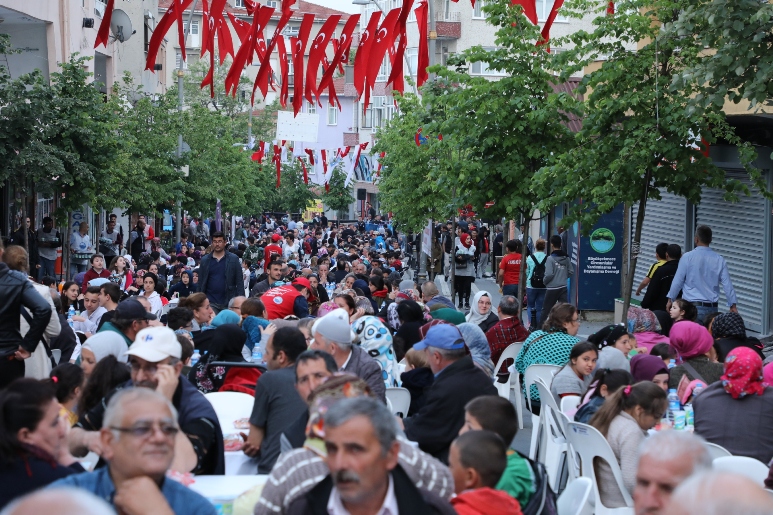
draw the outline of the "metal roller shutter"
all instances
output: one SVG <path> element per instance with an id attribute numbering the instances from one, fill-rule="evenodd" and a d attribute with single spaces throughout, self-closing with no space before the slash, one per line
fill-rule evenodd
<path id="1" fill-rule="evenodd" d="M 727 178 L 740 180 L 749 187 L 751 193 L 748 197 L 741 195 L 737 204 L 723 200 L 724 190 L 714 189 L 704 190 L 701 201 L 696 210 L 696 225 L 706 225 L 712 228 L 712 239 L 711 248 L 724 257 L 727 263 L 732 283 L 738 300 L 737 307 L 745 322 L 747 328 L 757 332 L 762 332 L 764 328 L 764 283 L 766 279 L 764 257 L 766 205 L 765 199 L 749 180 L 745 172 L 732 170 L 727 172 Z M 719 306 L 720 311 L 727 311 L 725 292 L 721 291 Z"/>
<path id="2" fill-rule="evenodd" d="M 661 200 L 657 201 L 651 199 L 647 201 L 641 237 L 641 253 L 638 260 L 634 277 L 633 291 L 634 297 L 641 300 L 644 296 L 635 297 L 635 292 L 637 287 L 646 275 L 650 267 L 655 261 L 655 248 L 661 242 L 680 244 L 684 253 L 687 231 L 686 216 L 688 207 L 686 199 L 661 190 Z M 632 217 L 631 228 L 633 238 L 639 205 L 637 202 L 631 210 Z"/>

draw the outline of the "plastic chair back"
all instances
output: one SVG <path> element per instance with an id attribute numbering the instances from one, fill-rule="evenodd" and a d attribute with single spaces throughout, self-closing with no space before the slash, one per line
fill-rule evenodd
<path id="1" fill-rule="evenodd" d="M 551 485 L 555 492 L 559 490 L 559 483 L 565 469 L 567 449 L 564 424 L 560 417 L 556 402 L 542 378 L 538 378 L 535 383 L 539 391 L 541 402 L 540 418 L 537 453 L 538 460 L 546 466 Z"/>
<path id="2" fill-rule="evenodd" d="M 52 356 L 54 360 L 54 362 L 58 365 L 61 359 L 62 353 L 61 349 L 51 349 Z"/>
<path id="3" fill-rule="evenodd" d="M 497 379 L 497 374 L 508 359 L 516 360 L 515 359 L 523 346 L 523 342 L 517 342 L 509 345 L 505 348 L 500 357 L 494 369 L 494 379 Z"/>
<path id="4" fill-rule="evenodd" d="M 524 386 L 526 394 L 527 403 L 531 412 L 530 387 L 533 385 L 537 378 L 542 378 L 544 382 L 548 387 L 548 391 L 556 373 L 558 373 L 562 367 L 561 366 L 546 364 L 536 364 L 528 367 L 524 374 Z M 545 402 L 541 399 L 542 402 Z"/>
<path id="5" fill-rule="evenodd" d="M 400 387 L 386 388 L 386 398 L 390 401 L 392 408 L 392 412 L 395 414 L 401 413 L 403 417 L 407 417 L 411 401 L 411 396 L 408 389 Z"/>
<path id="6" fill-rule="evenodd" d="M 569 422 L 567 427 L 566 438 L 574 453 L 579 456 L 581 477 L 586 477 L 593 481 L 595 505 L 595 514 L 600 515 L 611 513 L 633 513 L 633 501 L 623 481 L 620 467 L 615 456 L 606 439 L 598 430 L 591 426 L 576 422 Z M 618 487 L 623 497 L 627 507 L 622 509 L 614 509 L 603 506 L 600 498 L 600 494 L 593 464 L 595 458 L 599 458 L 607 462 L 612 472 Z"/>
<path id="7" fill-rule="evenodd" d="M 722 457 L 733 456 L 728 450 L 721 446 L 713 443 L 707 442 L 703 442 L 707 445 L 712 461 Z"/>
<path id="8" fill-rule="evenodd" d="M 581 400 L 581 397 L 576 395 L 564 396 L 566 397 L 561 398 L 561 403 L 560 408 L 561 412 L 569 416 L 568 413 L 576 410 Z"/>
<path id="9" fill-rule="evenodd" d="M 205 394 L 205 398 L 211 403 L 215 411 L 221 426 L 225 434 L 231 433 L 236 420 L 250 417 L 253 407 L 255 398 L 245 393 L 233 392 L 213 392 Z"/>
<path id="10" fill-rule="evenodd" d="M 733 473 L 745 476 L 751 479 L 760 485 L 764 487 L 764 482 L 769 473 L 769 467 L 756 459 L 744 456 L 725 456 L 714 459 L 712 465 L 714 469 Z"/>
<path id="11" fill-rule="evenodd" d="M 508 359 L 515 359 L 523 346 L 523 342 L 517 342 L 510 345 L 503 351 L 494 370 L 493 378 L 494 384 L 500 397 L 510 400 L 511 390 L 514 395 L 515 404 L 519 429 L 523 429 L 523 402 L 521 396 L 520 378 L 517 372 L 509 374 L 508 380 L 504 383 L 498 382 L 498 377 L 497 373 Z"/>
<path id="12" fill-rule="evenodd" d="M 562 492 L 557 501 L 558 515 L 590 515 L 591 511 L 588 501 L 593 487 L 593 481 L 585 477 L 580 477 L 569 483 L 564 491 Z"/>

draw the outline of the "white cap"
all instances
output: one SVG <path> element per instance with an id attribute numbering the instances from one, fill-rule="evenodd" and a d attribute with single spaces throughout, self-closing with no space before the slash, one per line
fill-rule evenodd
<path id="1" fill-rule="evenodd" d="M 332 311 L 315 322 L 312 328 L 313 334 L 318 333 L 327 339 L 335 342 L 346 343 L 351 343 L 353 338 L 351 328 L 349 321 L 349 315 L 343 308 L 339 308 Z"/>
<path id="2" fill-rule="evenodd" d="M 169 357 L 180 359 L 182 354 L 182 349 L 176 335 L 173 330 L 163 326 L 156 326 L 146 328 L 137 333 L 135 341 L 131 346 L 127 354 L 129 356 L 135 356 L 152 363 L 160 362 Z"/>

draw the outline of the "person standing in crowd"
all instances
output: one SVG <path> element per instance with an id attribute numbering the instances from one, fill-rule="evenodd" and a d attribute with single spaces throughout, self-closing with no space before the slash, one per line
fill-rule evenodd
<path id="1" fill-rule="evenodd" d="M 509 240 L 506 245 L 507 253 L 500 262 L 496 283 L 500 286 L 500 290 L 503 295 L 517 296 L 522 262 L 522 242 L 519 240 Z"/>
<path id="2" fill-rule="evenodd" d="M 721 284 L 726 296 L 728 309 L 732 312 L 737 312 L 736 301 L 736 295 L 729 274 L 726 261 L 723 257 L 710 248 L 712 237 L 712 231 L 710 227 L 701 224 L 696 230 L 694 242 L 696 247 L 692 251 L 685 253 L 679 261 L 677 270 L 668 294 L 667 310 L 671 308 L 671 303 L 676 299 L 681 291 L 683 299 L 689 301 L 696 306 L 698 313 L 698 322 L 702 324 L 706 316 L 717 311 L 719 298 L 719 288 Z"/>
<path id="3" fill-rule="evenodd" d="M 78 229 L 71 234 L 70 245 L 70 270 L 71 278 L 74 278 L 78 273 L 86 272 L 88 265 L 90 255 L 94 254 L 94 247 L 89 236 L 89 224 L 85 220 L 79 223 Z"/>
<path id="4" fill-rule="evenodd" d="M 503 255 L 503 229 L 502 225 L 498 224 L 495 227 L 495 234 L 492 247 L 494 259 Z"/>
<path id="5" fill-rule="evenodd" d="M 277 258 L 281 259 L 282 255 L 282 248 L 280 242 L 282 238 L 279 234 L 275 233 L 271 235 L 271 243 L 265 246 L 263 254 L 264 258 L 264 272 L 268 272 L 269 266 L 276 256 Z"/>
<path id="6" fill-rule="evenodd" d="M 656 262 L 651 265 L 645 277 L 637 287 L 635 295 L 641 295 L 641 292 L 648 287 L 654 274 L 658 268 L 665 264 L 667 260 L 666 254 L 668 246 L 668 243 L 661 243 L 656 246 L 655 252 Z"/>
<path id="7" fill-rule="evenodd" d="M 454 248 L 455 270 L 454 284 L 456 292 L 459 297 L 458 309 L 470 309 L 470 304 L 471 286 L 475 279 L 474 265 L 473 260 L 476 248 L 469 234 L 457 228 L 459 235 L 456 239 Z"/>
<path id="8" fill-rule="evenodd" d="M 129 248 L 131 257 L 135 262 L 139 263 L 141 254 L 145 251 L 145 226 L 144 217 L 140 217 L 138 220 L 134 230 L 130 234 Z"/>
<path id="9" fill-rule="evenodd" d="M 545 252 L 547 242 L 540 238 L 535 245 L 535 249 L 526 259 L 527 270 L 526 279 L 526 284 L 527 306 L 529 314 L 529 325 L 531 330 L 535 330 L 538 326 L 538 321 L 542 316 L 542 312 L 546 293 L 546 289 L 544 279 L 546 265 L 548 256 Z"/>
<path id="10" fill-rule="evenodd" d="M 521 224 L 520 229 L 521 235 L 518 241 L 520 241 L 524 250 L 523 254 L 528 256 L 534 253 L 535 249 L 533 241 L 527 230 L 527 226 L 525 224 Z"/>
<path id="11" fill-rule="evenodd" d="M 674 278 L 676 274 L 681 256 L 681 247 L 675 244 L 671 244 L 666 246 L 665 257 L 665 262 L 661 264 L 657 263 L 652 265 L 651 270 L 652 275 L 648 275 L 642 282 L 649 279 L 646 292 L 641 303 L 641 307 L 653 311 L 667 311 L 668 297 Z M 653 272 L 652 267 L 656 267 Z"/>
<path id="12" fill-rule="evenodd" d="M 152 224 L 148 224 L 147 220 L 145 215 L 140 214 L 137 219 L 143 222 L 143 238 L 144 252 L 151 252 L 151 243 L 155 237 L 155 233 Z"/>
<path id="13" fill-rule="evenodd" d="M 27 248 L 29 259 L 29 270 L 35 272 L 35 276 L 37 276 L 40 265 L 38 261 L 39 254 L 37 236 L 36 232 L 32 230 L 30 219 L 28 216 L 25 221 L 11 236 L 11 243 L 14 245 L 18 245 L 24 249 L 28 242 L 29 247 Z"/>
<path id="14" fill-rule="evenodd" d="M 107 264 L 111 263 L 112 259 L 119 255 L 120 249 L 121 235 L 118 230 L 116 230 L 117 219 L 112 216 L 108 220 L 105 228 L 100 235 L 99 248 L 100 253 L 104 254 L 104 259 Z"/>
<path id="15" fill-rule="evenodd" d="M 574 271 L 570 258 L 562 248 L 562 238 L 558 235 L 554 235 L 550 237 L 551 253 L 545 264 L 545 269 L 544 282 L 546 290 L 540 321 L 544 323 L 555 304 L 568 302 L 567 279 L 572 277 Z"/>
<path id="16" fill-rule="evenodd" d="M 43 226 L 37 230 L 36 236 L 38 248 L 38 255 L 40 268 L 38 277 L 41 281 L 43 277 L 55 277 L 55 264 L 57 257 L 57 249 L 63 245 L 59 231 L 53 229 L 53 220 L 50 216 L 43 218 Z"/>
<path id="17" fill-rule="evenodd" d="M 198 291 L 205 293 L 210 302 L 217 311 L 225 309 L 231 299 L 237 296 L 242 295 L 244 291 L 243 280 L 239 258 L 234 254 L 225 249 L 225 235 L 219 231 L 215 231 L 212 235 L 212 252 L 204 256 L 201 260 L 199 268 L 199 276 Z"/>
<path id="18" fill-rule="evenodd" d="M 4 262 L 0 262 L 0 296 L 3 300 L 0 305 L 0 389 L 4 388 L 14 380 L 25 376 L 25 365 L 24 360 L 30 358 L 44 334 L 51 319 L 53 310 L 46 300 L 38 293 L 26 274 L 12 269 Z M 29 323 L 29 329 L 22 338 L 20 330 L 20 315 L 22 307 L 27 308 L 32 317 Z M 4 249 L 0 241 L 0 258 L 4 257 Z"/>

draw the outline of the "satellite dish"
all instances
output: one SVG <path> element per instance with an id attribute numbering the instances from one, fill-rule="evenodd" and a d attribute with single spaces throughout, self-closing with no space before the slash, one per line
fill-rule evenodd
<path id="1" fill-rule="evenodd" d="M 113 35 L 114 39 L 122 43 L 128 40 L 136 31 L 133 31 L 130 17 L 122 9 L 115 9 L 112 14 L 110 26 L 112 35 Z"/>

